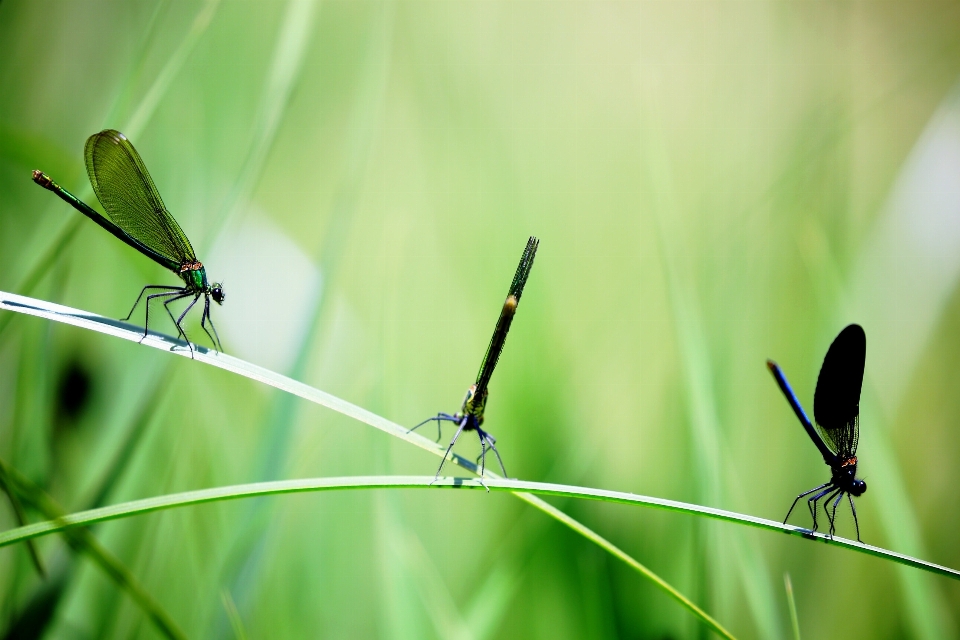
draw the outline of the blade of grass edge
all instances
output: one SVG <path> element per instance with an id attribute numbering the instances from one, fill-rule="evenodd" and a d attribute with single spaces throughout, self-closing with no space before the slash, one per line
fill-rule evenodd
<path id="1" fill-rule="evenodd" d="M 348 476 L 311 478 L 262 482 L 219 487 L 158 496 L 69 514 L 0 533 L 0 548 L 23 541 L 77 527 L 166 509 L 248 497 L 330 490 L 361 489 L 421 489 L 426 488 L 481 489 L 511 493 L 561 521 L 570 517 L 534 496 L 548 496 L 584 499 L 646 507 L 699 516 L 781 533 L 855 551 L 960 581 L 960 571 L 875 546 L 840 537 L 829 538 L 826 534 L 764 518 L 678 501 L 618 491 L 577 486 L 488 477 L 483 478 L 443 477 L 433 482 L 433 476 Z"/>

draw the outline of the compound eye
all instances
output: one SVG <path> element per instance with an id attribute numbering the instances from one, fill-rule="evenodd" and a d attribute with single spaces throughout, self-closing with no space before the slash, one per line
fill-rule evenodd
<path id="1" fill-rule="evenodd" d="M 214 286 L 211 291 L 211 294 L 215 302 L 221 305 L 225 299 L 225 294 L 221 286 Z"/>

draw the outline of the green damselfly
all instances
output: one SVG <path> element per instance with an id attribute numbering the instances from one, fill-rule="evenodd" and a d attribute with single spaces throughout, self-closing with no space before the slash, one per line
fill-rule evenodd
<path id="1" fill-rule="evenodd" d="M 210 314 L 210 299 L 221 305 L 225 298 L 222 284 L 208 282 L 204 266 L 197 258 L 188 238 L 165 206 L 144 164 L 135 148 L 123 134 L 115 130 L 105 130 L 89 137 L 85 145 L 84 156 L 88 175 L 94 190 L 108 217 L 102 215 L 38 170 L 33 171 L 33 181 L 51 191 L 111 234 L 149 258 L 178 275 L 185 286 L 149 285 L 144 287 L 130 312 L 122 321 L 128 321 L 148 290 L 161 290 L 146 296 L 144 339 L 148 334 L 150 301 L 164 298 L 164 307 L 193 356 L 193 348 L 181 324 L 185 316 L 203 295 L 205 304 L 200 324 L 218 351 L 222 348 Z M 194 297 L 179 317 L 175 319 L 168 305 L 176 300 Z"/>

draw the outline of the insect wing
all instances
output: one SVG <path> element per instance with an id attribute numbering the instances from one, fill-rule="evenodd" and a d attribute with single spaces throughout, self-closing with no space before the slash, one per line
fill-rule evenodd
<path id="1" fill-rule="evenodd" d="M 530 237 L 523 253 L 495 329 L 479 371 L 476 384 L 478 397 L 485 391 L 500 356 L 522 292 L 532 267 L 538 246 L 539 240 L 535 237 Z"/>
<path id="2" fill-rule="evenodd" d="M 166 208 L 141 158 L 129 140 L 120 132 L 113 130 L 104 130 L 88 138 L 85 147 L 85 159 L 88 175 L 97 197 L 114 223 L 133 238 L 177 264 L 196 261 L 195 253 L 189 241 L 176 221 Z"/>
<path id="3" fill-rule="evenodd" d="M 864 371 L 866 342 L 864 330 L 858 325 L 852 324 L 842 330 L 828 349 L 818 379 L 814 396 L 814 416 L 818 431 L 833 451 L 841 458 L 852 457 L 857 450 L 859 425 L 859 403 Z"/>

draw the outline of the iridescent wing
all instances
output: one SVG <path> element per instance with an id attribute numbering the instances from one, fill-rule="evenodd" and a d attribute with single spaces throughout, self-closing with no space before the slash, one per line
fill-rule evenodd
<path id="1" fill-rule="evenodd" d="M 814 416 L 817 429 L 830 449 L 841 459 L 853 457 L 857 450 L 859 430 L 859 402 L 864 372 L 866 342 L 864 330 L 858 325 L 852 324 L 842 330 L 828 349 L 818 379 L 814 396 Z"/>
<path id="2" fill-rule="evenodd" d="M 90 181 L 98 198 L 110 219 L 128 235 L 178 265 L 187 262 L 196 262 L 196 256 L 188 239 L 176 221 L 166 208 L 141 158 L 129 140 L 120 132 L 113 130 L 104 130 L 88 138 L 85 147 L 85 162 Z"/>

